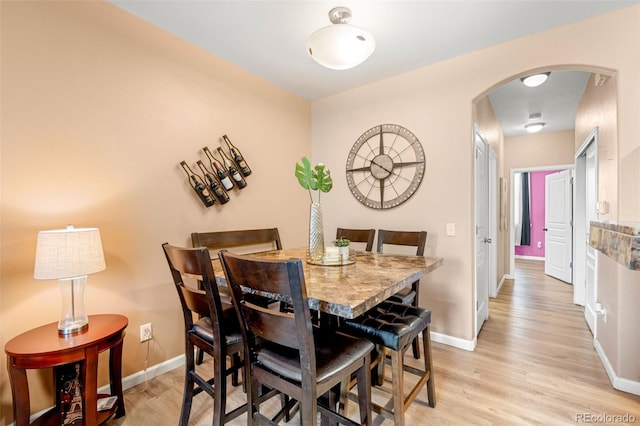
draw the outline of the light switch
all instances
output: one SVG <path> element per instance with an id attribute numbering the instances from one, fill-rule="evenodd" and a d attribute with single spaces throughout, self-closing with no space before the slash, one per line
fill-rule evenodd
<path id="1" fill-rule="evenodd" d="M 446 232 L 447 236 L 456 236 L 455 223 L 447 223 L 446 226 Z"/>

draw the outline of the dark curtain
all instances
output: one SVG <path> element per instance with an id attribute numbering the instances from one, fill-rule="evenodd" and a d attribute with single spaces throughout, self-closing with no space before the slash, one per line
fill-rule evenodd
<path id="1" fill-rule="evenodd" d="M 522 179 L 522 217 L 521 221 L 522 227 L 522 231 L 520 245 L 525 246 L 530 246 L 530 198 L 529 177 L 529 173 L 521 173 Z"/>

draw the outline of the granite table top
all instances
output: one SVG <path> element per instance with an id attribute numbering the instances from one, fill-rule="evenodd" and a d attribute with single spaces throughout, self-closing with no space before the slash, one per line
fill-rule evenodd
<path id="1" fill-rule="evenodd" d="M 310 308 L 345 318 L 355 318 L 422 277 L 443 265 L 444 259 L 438 258 L 406 255 L 386 254 L 358 251 L 352 251 L 351 256 L 355 259 L 355 263 L 347 265 L 326 266 L 310 264 L 305 261 L 307 248 L 295 248 L 257 253 L 248 255 L 261 259 L 284 260 L 295 258 L 302 259 L 302 263 Z M 214 259 L 213 264 L 219 285 L 227 285 L 219 260 Z M 286 300 L 282 295 L 268 295 L 278 300 Z"/>

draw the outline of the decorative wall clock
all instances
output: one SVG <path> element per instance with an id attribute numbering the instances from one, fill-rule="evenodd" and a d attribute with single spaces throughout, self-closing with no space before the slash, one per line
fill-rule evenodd
<path id="1" fill-rule="evenodd" d="M 424 176 L 425 160 L 424 152 L 419 140 L 411 131 L 399 125 L 393 124 L 382 124 L 369 129 L 358 138 L 351 149 L 347 158 L 346 167 L 347 184 L 353 195 L 357 200 L 366 206 L 375 209 L 386 209 L 396 207 L 408 200 L 417 190 Z"/>

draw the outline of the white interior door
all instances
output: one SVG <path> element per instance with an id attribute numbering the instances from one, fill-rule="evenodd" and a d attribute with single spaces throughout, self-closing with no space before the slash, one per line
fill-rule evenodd
<path id="1" fill-rule="evenodd" d="M 572 224 L 573 211 L 572 206 L 573 198 L 571 169 L 545 176 L 545 274 L 552 276 L 568 283 L 572 283 L 572 239 L 573 235 Z"/>
<path id="2" fill-rule="evenodd" d="M 595 305 L 597 298 L 597 258 L 595 249 L 588 244 L 589 238 L 590 222 L 597 219 L 597 193 L 598 181 L 597 148 L 597 143 L 591 143 L 587 148 L 586 152 L 585 173 L 585 216 L 586 230 L 585 237 L 586 253 L 585 286 L 585 318 L 595 338 L 597 334 Z"/>
<path id="3" fill-rule="evenodd" d="M 475 238 L 475 272 L 476 306 L 476 337 L 479 332 L 484 322 L 488 317 L 488 283 L 489 279 L 488 252 L 487 246 L 491 241 L 488 235 L 488 182 L 488 145 L 483 139 L 480 134 L 476 132 L 475 137 L 475 226 L 476 233 Z"/>

